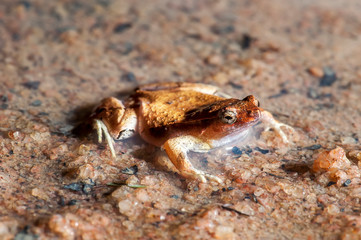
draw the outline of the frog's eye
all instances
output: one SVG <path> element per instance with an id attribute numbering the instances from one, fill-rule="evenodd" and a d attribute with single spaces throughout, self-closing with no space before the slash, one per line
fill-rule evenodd
<path id="1" fill-rule="evenodd" d="M 220 118 L 223 123 L 232 124 L 237 120 L 237 116 L 236 112 L 229 110 L 227 110 L 222 113 L 221 112 Z"/>

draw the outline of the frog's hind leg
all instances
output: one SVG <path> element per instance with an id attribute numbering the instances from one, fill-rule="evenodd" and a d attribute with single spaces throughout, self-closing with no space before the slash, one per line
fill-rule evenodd
<path id="1" fill-rule="evenodd" d="M 192 136 L 182 136 L 180 137 L 172 138 L 168 140 L 164 143 L 163 148 L 166 152 L 169 158 L 181 176 L 188 178 L 198 179 L 202 182 L 206 182 L 207 178 L 216 182 L 221 183 L 222 181 L 219 177 L 208 174 L 200 170 L 197 170 L 188 159 L 187 152 L 190 150 L 198 151 L 201 150 L 205 150 L 205 151 L 210 149 L 209 145 L 196 138 Z"/>
<path id="2" fill-rule="evenodd" d="M 154 91 L 165 90 L 190 91 L 194 91 L 206 94 L 215 95 L 226 98 L 230 98 L 230 96 L 224 93 L 220 92 L 220 89 L 216 86 L 205 84 L 200 83 L 178 82 L 169 82 L 165 83 L 155 83 L 143 85 L 138 88 L 138 90 L 145 91 Z"/>

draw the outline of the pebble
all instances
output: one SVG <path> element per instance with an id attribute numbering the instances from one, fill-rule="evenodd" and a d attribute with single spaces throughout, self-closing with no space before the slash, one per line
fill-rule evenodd
<path id="1" fill-rule="evenodd" d="M 8 101 L 8 97 L 5 95 L 1 95 L 0 97 L 0 101 L 3 102 L 7 102 Z"/>
<path id="2" fill-rule="evenodd" d="M 133 165 L 135 166 L 130 166 L 132 167 L 122 169 L 122 170 L 121 172 L 128 175 L 133 175 L 137 173 L 138 172 L 138 168 L 137 165 Z"/>
<path id="3" fill-rule="evenodd" d="M 324 74 L 320 80 L 320 84 L 318 84 L 322 87 L 329 86 L 333 85 L 333 84 L 337 79 L 337 78 L 336 74 L 332 68 L 328 67 L 324 67 L 323 70 Z"/>
<path id="4" fill-rule="evenodd" d="M 245 35 L 244 33 L 240 42 L 240 45 L 243 50 L 249 49 L 250 48 L 252 43 L 255 39 L 250 36 L 249 34 L 245 33 Z"/>
<path id="5" fill-rule="evenodd" d="M 225 35 L 231 33 L 232 33 L 236 30 L 235 29 L 233 25 L 228 25 L 222 26 L 218 25 L 214 25 L 211 27 L 211 31 L 216 34 L 219 35 Z"/>
<path id="6" fill-rule="evenodd" d="M 65 190 L 66 189 L 69 189 L 75 191 L 81 191 L 82 189 L 82 184 L 80 183 L 70 183 L 72 184 L 64 185 Z"/>
<path id="7" fill-rule="evenodd" d="M 356 144 L 356 140 L 352 137 L 347 137 L 348 136 L 344 137 L 341 137 L 341 143 L 344 144 Z"/>
<path id="8" fill-rule="evenodd" d="M 136 80 L 137 82 L 136 77 L 133 72 L 130 72 L 123 74 L 121 78 L 121 81 L 132 82 L 136 82 Z"/>
<path id="9" fill-rule="evenodd" d="M 41 106 L 42 102 L 40 100 L 36 100 L 34 101 L 29 105 L 31 105 L 36 107 Z"/>
<path id="10" fill-rule="evenodd" d="M 322 69 L 318 67 L 310 67 L 308 70 L 308 71 L 312 76 L 319 77 L 317 78 L 323 77 L 324 73 Z"/>
<path id="11" fill-rule="evenodd" d="M 355 150 L 354 150 L 350 152 L 349 151 L 348 155 L 351 159 L 359 163 L 361 162 L 361 151 Z"/>
<path id="12" fill-rule="evenodd" d="M 223 58 L 221 56 L 217 55 L 212 55 L 206 58 L 206 63 L 217 66 L 222 65 L 223 61 Z"/>
<path id="13" fill-rule="evenodd" d="M 45 200 L 48 200 L 49 198 L 45 192 L 46 191 L 44 191 L 41 189 L 37 188 L 33 188 L 31 191 L 31 195 L 38 198 Z"/>
<path id="14" fill-rule="evenodd" d="M 238 147 L 234 146 L 232 149 L 232 153 L 236 155 L 242 155 L 243 151 Z"/>
<path id="15" fill-rule="evenodd" d="M 19 131 L 9 131 L 8 133 L 8 137 L 13 140 L 20 140 L 24 138 L 24 134 Z"/>
<path id="16" fill-rule="evenodd" d="M 121 33 L 127 30 L 132 27 L 132 24 L 130 23 L 122 23 L 117 25 L 116 25 L 113 30 L 114 33 Z"/>
<path id="17" fill-rule="evenodd" d="M 310 150 L 316 150 L 321 148 L 322 146 L 320 144 L 316 144 L 314 145 L 308 146 L 303 148 L 303 149 Z"/>
<path id="18" fill-rule="evenodd" d="M 312 168 L 313 172 L 322 172 L 320 171 L 334 172 L 337 170 L 348 168 L 351 164 L 351 162 L 346 158 L 346 154 L 343 148 L 339 147 L 336 148 L 330 151 L 325 151 L 320 154 L 314 162 Z"/>
<path id="19" fill-rule="evenodd" d="M 23 87 L 24 86 L 29 89 L 33 90 L 37 90 L 38 89 L 40 85 L 40 81 L 30 81 L 23 83 Z"/>
<path id="20" fill-rule="evenodd" d="M 229 226 L 217 226 L 215 230 L 215 238 L 218 239 L 234 239 L 235 235 L 233 227 Z"/>
<path id="21" fill-rule="evenodd" d="M 213 80 L 220 85 L 225 85 L 228 81 L 228 79 L 227 74 L 223 73 L 224 72 L 220 72 L 218 73 L 213 76 Z"/>
<path id="22" fill-rule="evenodd" d="M 260 152 L 260 153 L 265 154 L 269 153 L 269 150 L 265 149 L 262 149 L 258 147 L 257 147 L 254 149 Z"/>
<path id="23" fill-rule="evenodd" d="M 138 206 L 138 202 L 133 200 L 127 199 L 123 200 L 118 202 L 118 209 L 120 213 L 132 218 L 135 218 L 137 214 L 138 210 L 137 212 Z"/>

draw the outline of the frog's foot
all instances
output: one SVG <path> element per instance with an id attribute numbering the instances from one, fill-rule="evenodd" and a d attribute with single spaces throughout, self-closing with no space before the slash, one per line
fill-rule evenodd
<path id="1" fill-rule="evenodd" d="M 193 168 L 191 169 L 184 169 L 183 171 L 179 171 L 179 169 L 177 172 L 184 177 L 189 179 L 193 179 L 198 180 L 203 183 L 207 183 L 209 179 L 209 181 L 211 181 L 216 182 L 220 184 L 223 182 L 220 178 L 214 175 L 203 172 L 203 171 Z"/>
<path id="2" fill-rule="evenodd" d="M 116 156 L 114 148 L 114 143 L 113 139 L 110 134 L 107 127 L 106 126 L 101 120 L 95 119 L 94 122 L 94 127 L 96 128 L 98 137 L 98 142 L 100 143 L 102 142 L 103 134 L 104 132 L 104 137 L 109 147 L 113 158 L 116 158 Z"/>
<path id="3" fill-rule="evenodd" d="M 179 174 L 186 178 L 197 179 L 206 184 L 207 179 L 214 181 L 218 183 L 222 183 L 222 180 L 218 177 L 204 172 L 195 168 L 194 168 L 192 164 L 188 158 L 187 153 L 190 150 L 194 151 L 197 150 L 203 150 L 205 151 L 210 149 L 209 145 L 196 138 L 192 136 L 183 136 L 174 138 L 168 140 L 164 143 L 163 148 Z"/>
<path id="4" fill-rule="evenodd" d="M 202 171 L 197 170 L 193 176 L 193 178 L 195 178 L 199 180 L 203 183 L 207 183 L 207 179 L 211 181 L 217 182 L 217 183 L 221 184 L 223 182 L 219 177 L 209 174 L 206 173 Z"/>
<path id="5" fill-rule="evenodd" d="M 281 128 L 282 127 L 284 127 L 288 129 L 293 132 L 294 130 L 292 127 L 286 124 L 279 122 L 276 120 L 275 120 L 273 116 L 270 112 L 266 111 L 262 111 L 262 120 L 269 124 L 267 128 L 265 128 L 265 131 L 269 131 L 272 128 L 280 135 L 284 143 L 289 143 L 289 140 L 285 133 Z"/>

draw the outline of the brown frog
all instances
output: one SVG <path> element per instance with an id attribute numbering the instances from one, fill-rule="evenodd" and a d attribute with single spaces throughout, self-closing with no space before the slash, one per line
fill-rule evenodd
<path id="1" fill-rule="evenodd" d="M 219 177 L 208 174 L 193 167 L 187 156 L 187 151 L 204 152 L 216 148 L 245 137 L 252 126 L 262 119 L 278 132 L 286 143 L 287 139 L 280 127 L 286 125 L 275 120 L 271 114 L 259 107 L 259 103 L 252 94 L 241 100 L 229 97 L 219 91 L 217 87 L 210 85 L 195 83 L 156 83 L 141 86 L 127 99 L 123 102 L 113 97 L 104 99 L 91 116 L 98 134 L 98 139 L 101 143 L 103 132 L 113 157 L 116 157 L 113 139 L 122 140 L 130 137 L 137 133 L 147 142 L 163 149 L 175 167 L 182 176 L 206 182 L 206 178 L 221 182 Z"/>

